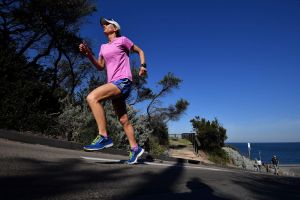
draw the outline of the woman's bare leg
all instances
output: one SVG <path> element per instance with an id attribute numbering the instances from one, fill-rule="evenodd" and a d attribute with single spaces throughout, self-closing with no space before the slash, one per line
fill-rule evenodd
<path id="1" fill-rule="evenodd" d="M 107 136 L 106 123 L 105 113 L 104 109 L 102 105 L 99 101 L 115 96 L 119 95 L 121 93 L 117 86 L 111 83 L 108 83 L 97 88 L 90 93 L 87 97 L 87 101 L 91 109 L 95 119 L 98 127 L 99 133 L 100 134 L 104 136 Z"/>
<path id="2" fill-rule="evenodd" d="M 134 134 L 134 129 L 130 121 L 129 120 L 126 108 L 126 105 L 125 100 L 121 99 L 115 99 L 111 102 L 113 102 L 113 106 L 116 113 L 119 119 L 119 120 L 122 125 L 128 139 L 130 144 L 130 147 L 136 147 L 137 145 L 136 140 Z"/>

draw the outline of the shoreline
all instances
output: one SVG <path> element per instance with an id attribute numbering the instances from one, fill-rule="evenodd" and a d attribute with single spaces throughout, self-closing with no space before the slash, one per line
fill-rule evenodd
<path id="1" fill-rule="evenodd" d="M 251 160 L 248 158 L 244 156 L 238 151 L 227 146 L 228 147 L 223 147 L 223 148 L 226 152 L 234 165 L 238 168 L 254 171 L 268 173 L 274 173 L 274 169 L 272 165 L 273 164 L 268 163 L 267 167 L 263 164 L 260 168 L 258 165 L 255 161 L 256 160 Z M 280 164 L 280 162 L 278 166 L 279 174 L 282 175 L 298 177 L 300 176 L 300 164 Z"/>
<path id="2" fill-rule="evenodd" d="M 296 166 L 300 165 L 300 158 L 299 160 L 300 152 L 300 143 L 298 142 L 281 142 L 277 143 L 273 142 L 262 142 L 258 143 L 250 143 L 251 145 L 250 151 L 251 153 L 251 159 L 255 159 L 260 160 L 264 163 L 267 164 L 271 164 L 271 159 L 273 155 L 276 155 L 279 160 L 279 164 L 287 166 L 296 165 Z M 249 157 L 249 149 L 245 143 L 225 143 L 230 147 L 234 147 L 235 150 L 238 150 L 239 153 L 245 157 Z"/>
<path id="3" fill-rule="evenodd" d="M 279 164 L 280 167 L 300 167 L 300 164 Z"/>

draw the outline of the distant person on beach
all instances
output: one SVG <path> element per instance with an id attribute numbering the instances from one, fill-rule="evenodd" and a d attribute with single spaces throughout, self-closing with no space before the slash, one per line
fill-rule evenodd
<path id="1" fill-rule="evenodd" d="M 263 163 L 262 166 L 264 166 L 266 170 L 267 174 L 269 171 L 269 167 L 270 167 L 268 163 Z"/>
<path id="2" fill-rule="evenodd" d="M 277 155 L 273 155 L 271 161 L 273 165 L 274 169 L 274 174 L 279 175 L 278 170 L 278 166 L 279 162 L 277 157 L 275 156 Z"/>
<path id="3" fill-rule="evenodd" d="M 130 147 L 130 152 L 128 164 L 132 164 L 136 163 L 138 158 L 143 154 L 144 150 L 137 144 L 134 133 L 133 127 L 129 120 L 126 108 L 126 100 L 130 94 L 133 78 L 130 66 L 129 53 L 134 52 L 139 54 L 140 62 L 139 76 L 143 76 L 147 74 L 144 52 L 128 38 L 120 35 L 120 25 L 113 19 L 100 18 L 100 23 L 103 28 L 103 32 L 107 36 L 108 42 L 101 45 L 98 59 L 95 58 L 91 50 L 86 43 L 80 43 L 79 48 L 80 52 L 88 58 L 92 64 L 94 64 L 97 69 L 102 70 L 106 69 L 107 77 L 107 83 L 98 87 L 88 94 L 87 101 L 96 121 L 98 128 L 97 136 L 90 145 L 85 146 L 83 150 L 90 151 L 96 151 L 113 146 L 112 138 L 109 137 L 106 127 L 105 110 L 100 102 L 111 98 L 114 110 L 120 122 L 129 141 Z"/>
<path id="4" fill-rule="evenodd" d="M 261 160 L 257 160 L 255 157 L 254 167 L 255 171 L 257 171 L 261 172 L 261 168 L 262 164 Z"/>
<path id="5" fill-rule="evenodd" d="M 254 171 L 258 171 L 258 163 L 256 158 L 255 157 L 254 166 Z"/>
<path id="6" fill-rule="evenodd" d="M 258 171 L 261 172 L 261 168 L 262 164 L 261 160 L 257 160 Z"/>

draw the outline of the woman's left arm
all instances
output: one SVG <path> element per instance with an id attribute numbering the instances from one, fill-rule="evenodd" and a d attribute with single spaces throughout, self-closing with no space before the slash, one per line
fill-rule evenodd
<path id="1" fill-rule="evenodd" d="M 147 71 L 146 67 L 145 56 L 143 50 L 136 45 L 134 44 L 131 49 L 134 52 L 138 53 L 140 58 L 141 65 L 140 67 L 139 76 L 143 76 L 146 75 Z"/>

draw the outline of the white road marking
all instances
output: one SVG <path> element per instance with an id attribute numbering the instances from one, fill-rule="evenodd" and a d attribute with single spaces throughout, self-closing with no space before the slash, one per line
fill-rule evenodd
<path id="1" fill-rule="evenodd" d="M 224 169 L 220 169 L 207 167 L 196 166 L 182 165 L 182 167 L 194 169 L 198 169 L 214 171 L 230 172 L 234 172 L 229 170 Z M 81 156 L 81 158 L 88 160 L 94 161 L 111 162 L 120 163 L 121 161 L 122 160 L 110 159 L 101 158 L 91 157 L 87 157 Z M 167 164 L 159 163 L 149 162 L 145 162 L 142 164 L 157 166 L 161 166 L 170 167 L 175 165 L 173 164 Z M 179 164 L 178 166 L 180 166 Z"/>
<path id="2" fill-rule="evenodd" d="M 120 162 L 121 160 L 108 159 L 102 158 L 88 157 L 81 156 L 81 158 L 88 160 L 99 161 L 114 162 Z"/>

